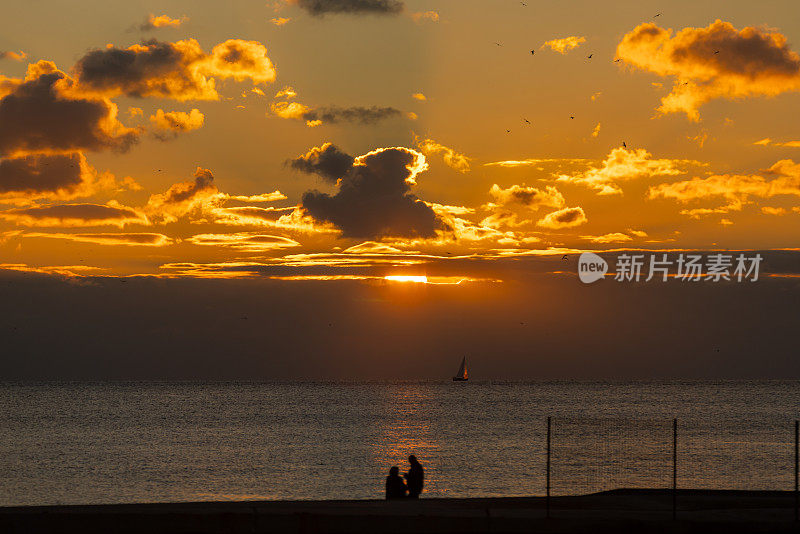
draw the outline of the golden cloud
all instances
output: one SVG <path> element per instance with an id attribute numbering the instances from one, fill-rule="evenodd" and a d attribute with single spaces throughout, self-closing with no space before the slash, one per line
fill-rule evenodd
<path id="1" fill-rule="evenodd" d="M 686 27 L 673 35 L 673 29 L 663 29 L 653 23 L 641 24 L 624 36 L 617 48 L 616 56 L 632 66 L 664 76 L 674 76 L 676 80 L 671 92 L 661 100 L 661 106 L 656 110 L 661 114 L 684 112 L 692 120 L 699 120 L 699 107 L 710 100 L 718 98 L 733 99 L 757 96 L 775 96 L 784 92 L 800 90 L 800 56 L 789 48 L 786 37 L 777 31 L 751 27 L 738 30 L 730 23 L 717 20 L 705 28 Z"/>
<path id="2" fill-rule="evenodd" d="M 442 154 L 445 164 L 456 171 L 463 173 L 469 172 L 470 168 L 470 158 L 463 154 L 458 152 L 453 149 L 443 145 L 430 138 L 424 139 L 415 139 L 415 144 L 420 151 L 426 155 L 437 154 Z"/>
<path id="3" fill-rule="evenodd" d="M 220 98 L 216 88 L 216 79 L 232 78 L 238 81 L 250 80 L 255 84 L 275 81 L 276 71 L 268 56 L 266 47 L 259 42 L 236 39 L 230 39 L 215 46 L 210 54 L 206 54 L 195 39 L 188 39 L 172 43 L 153 40 L 126 48 L 109 47 L 88 52 L 75 64 L 74 71 L 78 86 L 83 93 L 90 93 L 110 97 L 121 95 L 136 97 L 153 97 L 170 98 L 181 101 L 190 100 L 216 100 Z"/>
<path id="4" fill-rule="evenodd" d="M 164 194 L 155 194 L 150 197 L 144 210 L 153 221 L 163 223 L 175 222 L 180 218 L 194 211 L 202 212 L 207 204 L 218 204 L 225 199 L 225 195 L 221 194 L 213 182 L 214 180 L 213 174 L 209 170 L 197 167 L 194 175 L 194 179 L 174 184 Z"/>
<path id="5" fill-rule="evenodd" d="M 182 24 L 188 20 L 188 18 L 184 16 L 177 19 L 164 14 L 157 16 L 151 13 L 144 22 L 138 27 L 142 31 L 147 31 L 158 28 L 163 28 L 167 27 L 172 28 L 179 28 Z"/>
<path id="6" fill-rule="evenodd" d="M 257 233 L 242 232 L 244 233 L 220 234 L 198 234 L 190 237 L 186 240 L 196 245 L 209 246 L 224 247 L 255 252 L 297 247 L 301 245 L 297 241 L 281 236 L 270 235 Z"/>
<path id="7" fill-rule="evenodd" d="M 494 184 L 489 191 L 489 193 L 495 201 L 484 206 L 487 209 L 493 209 L 506 206 L 519 205 L 533 209 L 537 209 L 541 207 L 549 207 L 559 209 L 564 207 L 566 202 L 562 194 L 554 186 L 547 186 L 543 189 L 524 185 L 513 185 L 505 189 L 501 188 L 498 184 Z"/>
<path id="8" fill-rule="evenodd" d="M 544 42 L 540 48 L 544 48 L 548 47 L 552 50 L 561 54 L 565 54 L 574 49 L 579 47 L 582 43 L 586 42 L 586 38 L 581 36 L 568 36 L 568 37 L 556 39 Z"/>
<path id="9" fill-rule="evenodd" d="M 2 51 L 0 54 L 0 59 L 9 59 L 20 62 L 24 60 L 27 56 L 26 52 L 21 51 L 17 52 L 11 51 Z"/>
<path id="10" fill-rule="evenodd" d="M 550 229 L 558 229 L 571 228 L 585 224 L 588 220 L 582 207 L 574 207 L 572 208 L 565 208 L 548 214 L 537 222 L 537 226 Z"/>
<path id="11" fill-rule="evenodd" d="M 166 112 L 159 108 L 155 115 L 150 116 L 150 120 L 158 129 L 174 132 L 185 132 L 201 128 L 204 123 L 204 115 L 196 108 L 187 113 L 178 111 Z"/>
<path id="12" fill-rule="evenodd" d="M 672 199 L 684 204 L 692 202 L 717 198 L 725 200 L 725 204 L 710 208 L 706 207 L 682 210 L 682 214 L 695 218 L 707 215 L 727 213 L 741 210 L 744 204 L 748 203 L 751 197 L 762 198 L 770 198 L 783 195 L 800 197 L 800 165 L 789 159 L 777 161 L 772 167 L 764 170 L 763 174 L 775 176 L 771 180 L 759 175 L 714 175 L 703 178 L 696 177 L 690 180 L 662 184 L 649 188 L 648 198 L 653 199 L 659 198 Z"/>
<path id="13" fill-rule="evenodd" d="M 683 173 L 681 166 L 692 165 L 702 165 L 697 161 L 687 160 L 653 159 L 650 153 L 643 149 L 628 149 L 620 147 L 613 149 L 599 167 L 590 167 L 588 170 L 572 174 L 562 174 L 557 176 L 557 181 L 562 182 L 583 185 L 595 190 L 601 195 L 622 194 L 622 190 L 618 183 L 646 177 L 679 175 Z"/>
<path id="14" fill-rule="evenodd" d="M 174 243 L 173 239 L 165 235 L 158 233 L 82 233 L 78 234 L 70 233 L 39 233 L 29 232 L 22 234 L 22 237 L 35 238 L 43 238 L 60 239 L 78 242 L 105 245 L 138 246 L 145 246 L 160 247 L 170 245 Z"/>

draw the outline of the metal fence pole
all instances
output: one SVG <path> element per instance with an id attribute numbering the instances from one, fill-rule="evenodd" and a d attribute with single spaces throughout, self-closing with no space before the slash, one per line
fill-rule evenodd
<path id="1" fill-rule="evenodd" d="M 547 416 L 546 450 L 546 517 L 550 519 L 550 493 L 551 461 L 551 417 Z"/>
<path id="2" fill-rule="evenodd" d="M 676 519 L 677 505 L 677 418 L 673 418 L 673 466 L 672 481 L 672 517 L 674 521 Z"/>
<path id="3" fill-rule="evenodd" d="M 795 448 L 794 477 L 795 484 L 794 489 L 794 508 L 795 522 L 800 518 L 800 509 L 798 506 L 800 503 L 800 480 L 799 476 L 800 450 L 800 421 L 795 420 L 795 427 L 794 444 Z"/>

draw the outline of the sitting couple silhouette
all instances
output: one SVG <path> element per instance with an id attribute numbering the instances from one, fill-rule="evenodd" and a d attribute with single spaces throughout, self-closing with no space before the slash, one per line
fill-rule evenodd
<path id="1" fill-rule="evenodd" d="M 391 467 L 389 474 L 386 479 L 386 499 L 401 499 L 405 498 L 418 499 L 424 485 L 424 470 L 422 466 L 414 455 L 410 455 L 408 459 L 410 467 L 409 471 L 400 478 L 398 465 Z"/>

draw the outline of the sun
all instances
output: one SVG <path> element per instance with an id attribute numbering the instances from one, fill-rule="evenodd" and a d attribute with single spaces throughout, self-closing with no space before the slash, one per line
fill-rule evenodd
<path id="1" fill-rule="evenodd" d="M 389 276 L 385 276 L 385 279 L 389 281 L 399 282 L 422 283 L 428 283 L 427 276 L 422 276 L 400 275 L 393 275 Z"/>

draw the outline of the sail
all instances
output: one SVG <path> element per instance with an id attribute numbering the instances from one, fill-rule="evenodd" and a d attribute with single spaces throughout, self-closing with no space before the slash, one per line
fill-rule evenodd
<path id="1" fill-rule="evenodd" d="M 468 373 L 466 365 L 466 358 L 464 357 L 459 368 L 458 372 L 456 376 L 465 379 L 469 378 L 468 377 Z"/>

